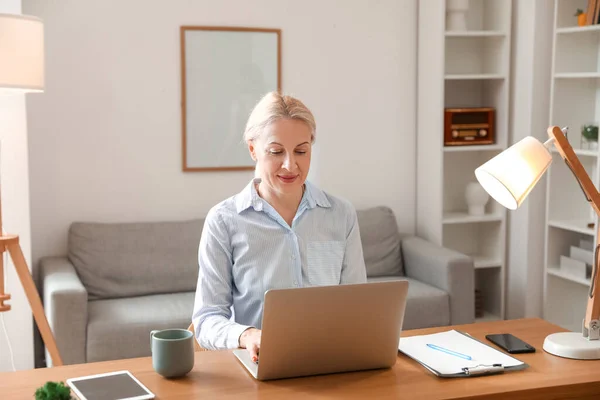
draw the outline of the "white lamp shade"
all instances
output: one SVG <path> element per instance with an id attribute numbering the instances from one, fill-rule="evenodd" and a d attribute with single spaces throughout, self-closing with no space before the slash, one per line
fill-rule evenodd
<path id="1" fill-rule="evenodd" d="M 476 177 L 484 189 L 499 203 L 509 209 L 514 210 L 519 207 L 550 165 L 552 157 L 545 145 L 533 137 L 528 136 L 488 161 L 475 170 Z"/>
<path id="2" fill-rule="evenodd" d="M 44 33 L 42 21 L 38 18 L 29 16 L 10 14 L 0 14 L 0 91 L 41 92 L 44 88 Z"/>

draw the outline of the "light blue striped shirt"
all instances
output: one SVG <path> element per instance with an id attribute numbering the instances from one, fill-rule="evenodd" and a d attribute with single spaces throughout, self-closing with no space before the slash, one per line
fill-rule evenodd
<path id="1" fill-rule="evenodd" d="M 197 338 L 202 347 L 209 349 L 238 348 L 240 334 L 249 327 L 261 328 L 264 294 L 269 289 L 366 282 L 366 273 L 356 211 L 349 202 L 329 195 L 307 181 L 306 189 L 290 228 L 272 206 L 258 195 L 253 179 L 242 192 L 218 204 L 210 210 L 206 217 L 199 247 L 199 271 L 194 310 L 192 319 Z"/>

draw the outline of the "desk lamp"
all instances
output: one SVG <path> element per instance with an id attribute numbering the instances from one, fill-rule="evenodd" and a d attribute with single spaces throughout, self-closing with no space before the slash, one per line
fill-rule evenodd
<path id="1" fill-rule="evenodd" d="M 567 128 L 561 129 L 556 126 L 548 127 L 549 140 L 543 143 L 531 136 L 526 137 L 474 170 L 476 177 L 485 190 L 501 205 L 511 210 L 518 208 L 546 171 L 553 160 L 549 149 L 553 144 L 574 175 L 595 212 L 600 216 L 600 195 L 566 137 Z M 562 357 L 576 359 L 600 359 L 600 280 L 598 276 L 599 262 L 599 247 L 596 243 L 594 262 L 592 268 L 591 283 L 585 317 L 582 323 L 582 333 L 570 332 L 555 333 L 546 337 L 543 347 L 546 352 Z"/>
<path id="2" fill-rule="evenodd" d="M 44 39 L 43 24 L 41 20 L 35 17 L 10 14 L 0 14 L 0 95 L 15 93 L 42 92 L 44 88 Z M 63 364 L 53 335 L 45 315 L 42 303 L 21 249 L 18 235 L 5 235 L 2 229 L 1 196 L 0 197 L 0 312 L 10 311 L 11 305 L 4 303 L 12 297 L 4 291 L 4 252 L 8 250 L 22 286 L 29 302 L 36 323 L 46 346 L 52 358 L 53 365 L 58 366 Z"/>

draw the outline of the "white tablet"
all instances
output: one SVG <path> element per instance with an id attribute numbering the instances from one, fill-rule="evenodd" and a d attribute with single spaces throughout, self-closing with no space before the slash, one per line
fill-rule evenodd
<path id="1" fill-rule="evenodd" d="M 107 373 L 67 379 L 67 383 L 78 397 L 81 400 L 139 400 L 154 399 L 155 395 L 151 392 L 137 379 L 128 371 L 118 371 Z"/>

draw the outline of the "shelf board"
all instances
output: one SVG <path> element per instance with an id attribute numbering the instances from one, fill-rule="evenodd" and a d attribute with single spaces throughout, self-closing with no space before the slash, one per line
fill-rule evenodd
<path id="1" fill-rule="evenodd" d="M 583 79 L 596 78 L 600 78 L 600 72 L 571 72 L 569 73 L 556 73 L 554 74 L 554 78 L 559 79 Z"/>
<path id="2" fill-rule="evenodd" d="M 489 312 L 485 311 L 484 314 L 484 316 L 480 318 L 476 318 L 476 323 L 483 322 L 485 322 L 498 321 L 502 319 L 500 317 Z"/>
<path id="3" fill-rule="evenodd" d="M 546 271 L 550 275 L 569 281 L 573 282 L 587 286 L 590 286 L 591 282 L 591 280 L 571 276 L 563 272 L 557 267 L 548 267 Z"/>
<path id="4" fill-rule="evenodd" d="M 569 27 L 557 28 L 556 30 L 556 34 L 572 34 L 577 33 L 596 32 L 600 32 L 600 25 L 588 25 L 590 26 L 586 26 L 580 27 L 579 26 Z"/>
<path id="5" fill-rule="evenodd" d="M 493 213 L 485 214 L 481 216 L 474 216 L 470 215 L 466 212 L 446 212 L 443 216 L 443 223 L 446 224 L 474 223 L 476 222 L 503 221 L 503 215 L 500 213 Z"/>
<path id="6" fill-rule="evenodd" d="M 506 76 L 503 74 L 487 73 L 482 74 L 446 74 L 445 77 L 446 80 L 499 80 L 506 79 Z"/>
<path id="7" fill-rule="evenodd" d="M 462 152 L 475 151 L 479 151 L 486 150 L 484 151 L 504 150 L 504 146 L 497 144 L 493 144 L 489 145 L 473 145 L 451 146 L 445 146 L 443 149 L 444 152 Z"/>
<path id="8" fill-rule="evenodd" d="M 579 156 L 592 157 L 597 157 L 598 155 L 598 150 L 593 150 L 579 149 L 573 148 L 574 152 Z M 559 153 L 555 146 L 551 147 L 551 152 L 555 153 Z"/>
<path id="9" fill-rule="evenodd" d="M 446 37 L 502 37 L 507 36 L 506 32 L 497 30 L 475 30 L 471 31 L 446 31 L 445 34 Z"/>
<path id="10" fill-rule="evenodd" d="M 474 267 L 475 269 L 498 268 L 502 267 L 502 259 L 480 256 L 471 256 L 473 259 L 474 263 Z"/>
<path id="11" fill-rule="evenodd" d="M 548 221 L 548 225 L 552 227 L 558 228 L 575 232 L 582 233 L 588 235 L 594 235 L 594 228 L 587 227 L 587 224 L 591 221 L 578 219 L 574 219 L 562 220 L 554 219 Z"/>

